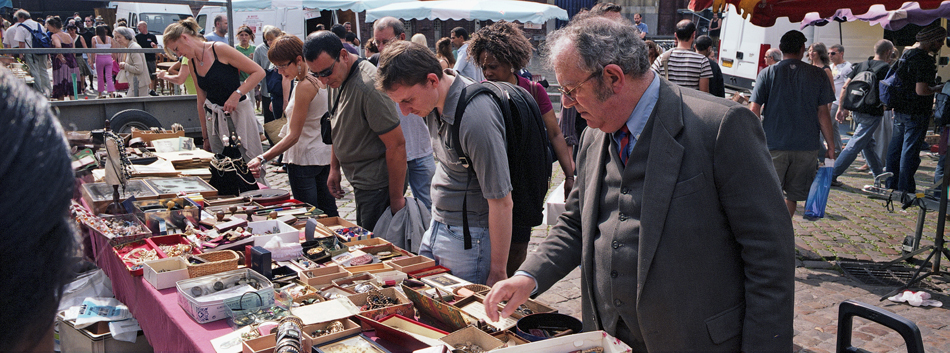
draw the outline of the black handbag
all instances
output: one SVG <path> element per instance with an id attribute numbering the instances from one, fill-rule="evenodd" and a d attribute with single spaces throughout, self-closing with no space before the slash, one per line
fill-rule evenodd
<path id="1" fill-rule="evenodd" d="M 218 195 L 230 195 L 237 196 L 242 192 L 260 189 L 256 181 L 242 157 L 241 146 L 241 141 L 238 139 L 231 116 L 226 113 L 225 116 L 227 123 L 229 136 L 227 145 L 220 154 L 216 154 L 212 160 L 210 169 L 211 173 L 210 185 L 218 190 Z"/>

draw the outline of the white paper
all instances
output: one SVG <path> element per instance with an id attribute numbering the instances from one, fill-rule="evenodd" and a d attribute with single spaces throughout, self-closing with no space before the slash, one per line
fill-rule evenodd
<path id="1" fill-rule="evenodd" d="M 290 309 L 292 314 L 300 318 L 305 325 L 336 320 L 359 314 L 359 308 L 355 306 L 352 302 L 345 298 L 337 300 L 332 300 Z"/>
<path id="2" fill-rule="evenodd" d="M 114 339 L 127 342 L 135 343 L 137 335 L 141 328 L 136 319 L 132 318 L 132 319 L 110 322 L 109 327 L 110 330 Z"/>
<path id="3" fill-rule="evenodd" d="M 217 353 L 238 353 L 242 352 L 242 342 L 243 344 L 242 334 L 251 332 L 254 327 L 253 325 L 248 325 L 240 329 L 214 339 L 210 341 L 213 347 Z"/>
<path id="4" fill-rule="evenodd" d="M 84 328 L 94 323 L 102 321 L 119 321 L 133 318 L 131 314 L 126 306 L 114 298 L 91 297 L 85 299 L 80 307 L 78 316 L 75 325 L 76 328 Z"/>

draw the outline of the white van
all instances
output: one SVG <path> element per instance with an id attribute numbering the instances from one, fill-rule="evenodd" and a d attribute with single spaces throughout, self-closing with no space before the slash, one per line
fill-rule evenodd
<path id="1" fill-rule="evenodd" d="M 817 42 L 821 42 L 828 46 L 841 43 L 845 48 L 845 60 L 854 63 L 866 60 L 874 54 L 873 47 L 877 41 L 883 38 L 884 30 L 881 26 L 870 26 L 867 22 L 859 21 L 840 23 L 832 22 L 824 26 L 809 26 L 804 29 L 800 29 L 802 23 L 790 23 L 787 17 L 778 18 L 772 27 L 760 27 L 743 18 L 730 6 L 724 17 L 722 31 L 719 44 L 719 64 L 722 70 L 726 86 L 739 90 L 751 90 L 759 71 L 765 67 L 764 54 L 769 48 L 778 48 L 781 37 L 789 30 L 801 30 L 809 40 L 806 45 Z"/>
<path id="2" fill-rule="evenodd" d="M 267 25 L 273 25 L 290 34 L 296 35 L 299 39 L 305 38 L 305 30 L 306 20 L 304 15 L 305 11 L 301 8 L 282 7 L 272 9 L 247 11 L 241 10 L 234 10 L 231 24 L 235 32 L 242 25 L 248 25 L 255 34 L 254 46 L 263 44 L 262 26 Z M 213 30 L 214 24 L 214 18 L 218 15 L 226 15 L 226 7 L 218 6 L 203 6 L 199 11 L 196 20 L 200 27 L 204 29 L 206 34 Z"/>
<path id="3" fill-rule="evenodd" d="M 140 20 L 147 23 L 149 33 L 155 34 L 159 43 L 163 43 L 161 37 L 166 27 L 171 24 L 177 22 L 193 15 L 191 8 L 187 5 L 166 4 L 152 3 L 140 3 L 114 2 L 109 5 L 116 9 L 116 19 L 126 19 L 130 28 L 135 28 Z"/>

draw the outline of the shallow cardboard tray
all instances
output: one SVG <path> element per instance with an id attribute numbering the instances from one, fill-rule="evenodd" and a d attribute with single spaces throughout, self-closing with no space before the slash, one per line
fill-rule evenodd
<path id="1" fill-rule="evenodd" d="M 503 342 L 473 326 L 470 326 L 454 332 L 440 339 L 441 341 L 446 343 L 453 347 L 456 347 L 464 344 L 471 343 L 475 344 L 482 348 L 485 351 L 497 349 L 505 345 Z"/>
<path id="2" fill-rule="evenodd" d="M 119 245 L 112 248 L 117 257 L 122 261 L 122 256 L 137 248 L 143 248 L 147 250 L 155 250 L 159 259 L 163 258 L 162 254 L 158 253 L 157 249 L 145 239 L 123 245 Z M 133 276 L 142 276 L 145 265 L 143 264 L 134 266 L 130 263 L 123 261 L 123 263 Z M 126 245 L 130 245 L 133 247 L 126 250 L 120 250 Z"/>
<path id="3" fill-rule="evenodd" d="M 412 257 L 404 258 L 385 261 L 383 262 L 389 264 L 394 269 L 408 274 L 412 272 L 428 268 L 435 266 L 435 262 L 434 260 L 424 256 L 414 256 Z"/>
<path id="4" fill-rule="evenodd" d="M 384 263 L 374 263 L 370 264 L 355 266 L 349 266 L 347 269 L 353 273 L 367 272 L 368 273 L 377 273 L 388 272 L 393 270 L 391 267 Z"/>
<path id="5" fill-rule="evenodd" d="M 276 333 L 249 340 L 243 342 L 242 347 L 242 353 L 273 353 L 276 348 Z M 312 345 L 310 337 L 304 334 L 301 338 L 301 352 L 310 352 Z"/>
<path id="6" fill-rule="evenodd" d="M 181 234 L 174 234 L 170 235 L 151 237 L 145 241 L 152 243 L 150 244 L 157 249 L 160 257 L 165 258 L 170 257 L 159 247 L 163 245 L 182 244 L 191 246 L 191 254 L 197 255 L 202 253 L 199 247 L 197 247 L 192 244 Z"/>
<path id="7" fill-rule="evenodd" d="M 389 351 L 371 339 L 361 334 L 340 339 L 336 341 L 330 342 L 320 345 L 316 345 L 313 347 L 313 351 L 319 353 L 327 353 L 322 349 L 329 349 L 336 346 L 342 345 L 346 346 L 352 344 L 361 344 L 365 349 L 358 351 L 364 353 L 390 353 Z"/>
<path id="8" fill-rule="evenodd" d="M 318 345 L 333 341 L 358 334 L 361 332 L 361 327 L 350 319 L 341 319 L 340 321 L 344 327 L 343 331 L 327 335 L 315 337 L 311 334 L 313 331 L 326 328 L 332 321 L 308 325 L 303 326 L 304 333 L 309 336 L 312 345 Z"/>
<path id="9" fill-rule="evenodd" d="M 162 219 L 166 224 L 166 229 L 173 226 L 180 230 L 184 230 L 188 222 L 197 227 L 200 221 L 200 206 L 188 197 L 175 197 L 173 198 L 160 198 L 152 200 L 137 200 L 133 202 L 135 209 L 135 215 L 142 220 L 152 233 L 157 234 L 163 234 L 160 225 Z M 168 211 L 165 206 L 169 202 L 173 202 L 177 209 Z M 161 209 L 154 209 L 159 206 Z"/>
<path id="10" fill-rule="evenodd" d="M 181 192 L 188 194 L 199 193 L 204 197 L 212 197 L 218 195 L 218 191 L 199 177 L 189 176 L 190 177 L 167 178 L 154 178 L 146 179 L 146 181 L 152 189 L 162 197 L 174 197 Z"/>
<path id="11" fill-rule="evenodd" d="M 189 278 L 187 267 L 188 265 L 182 257 L 173 257 L 146 262 L 143 276 L 155 289 L 160 290 L 175 287 L 177 281 L 183 280 Z"/>
<path id="12" fill-rule="evenodd" d="M 319 288 L 322 286 L 331 284 L 333 280 L 353 275 L 346 268 L 334 264 L 329 266 L 299 272 L 300 281 L 314 287 Z"/>
<path id="13" fill-rule="evenodd" d="M 104 212 L 109 204 L 113 201 L 113 188 L 105 182 L 101 183 L 86 183 L 82 184 L 82 194 L 83 198 L 91 209 L 93 214 L 98 214 Z M 119 194 L 120 202 L 125 200 L 132 196 L 139 200 L 156 199 L 160 195 L 143 180 L 129 180 L 126 184 L 125 188 L 119 188 Z"/>
<path id="14" fill-rule="evenodd" d="M 282 222 L 274 220 L 266 220 L 264 221 L 248 222 L 246 230 L 254 234 L 252 237 L 254 240 L 254 246 L 263 246 L 274 237 L 279 237 L 284 244 L 300 243 L 299 230 Z M 278 233 L 267 234 L 263 234 L 264 231 L 272 231 L 275 227 L 278 229 Z"/>
<path id="15" fill-rule="evenodd" d="M 381 319 L 396 314 L 402 315 L 408 317 L 415 315 L 413 304 L 405 295 L 394 288 L 386 288 L 378 291 L 380 295 L 396 298 L 399 304 L 378 309 L 370 310 L 360 311 L 360 315 L 376 320 Z M 347 297 L 355 306 L 359 308 L 366 304 L 367 298 L 370 293 L 357 293 Z"/>
<path id="16" fill-rule="evenodd" d="M 593 348 L 600 347 L 604 348 L 604 353 L 615 353 L 632 352 L 631 348 L 626 344 L 603 331 L 592 331 L 543 340 L 501 349 L 493 351 L 493 353 L 510 353 L 533 352 L 558 353 L 566 353 Z"/>

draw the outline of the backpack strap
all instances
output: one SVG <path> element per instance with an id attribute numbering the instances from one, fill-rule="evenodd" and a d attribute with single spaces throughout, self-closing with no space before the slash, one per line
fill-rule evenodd
<path id="1" fill-rule="evenodd" d="M 470 186 L 471 180 L 475 172 L 471 163 L 471 160 L 463 150 L 460 140 L 460 127 L 461 119 L 468 104 L 473 98 L 481 94 L 486 93 L 490 95 L 498 105 L 505 119 L 510 116 L 510 107 L 506 104 L 502 104 L 502 100 L 493 89 L 488 87 L 489 84 L 498 90 L 504 90 L 500 86 L 490 81 L 485 81 L 480 84 L 476 84 L 467 86 L 462 89 L 456 110 L 453 124 L 451 124 L 452 136 L 452 143 L 461 164 L 464 167 L 468 170 L 468 174 L 465 193 L 463 199 L 462 212 L 464 249 L 468 250 L 472 248 L 467 209 L 467 191 Z M 474 85 L 479 85 L 472 89 Z"/>

